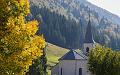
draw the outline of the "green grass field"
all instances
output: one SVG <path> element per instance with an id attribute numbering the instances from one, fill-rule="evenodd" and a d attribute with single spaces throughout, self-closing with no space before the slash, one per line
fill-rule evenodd
<path id="1" fill-rule="evenodd" d="M 48 68 L 48 75 L 51 75 L 50 71 L 51 73 L 51 69 L 57 62 L 58 64 L 58 59 L 63 56 L 67 51 L 68 53 L 68 50 L 64 48 L 59 47 L 55 45 L 48 43 L 48 45 L 46 49 L 47 62 Z"/>

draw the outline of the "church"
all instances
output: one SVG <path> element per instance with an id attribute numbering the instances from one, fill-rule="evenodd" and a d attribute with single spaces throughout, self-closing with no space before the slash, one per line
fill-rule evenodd
<path id="1" fill-rule="evenodd" d="M 91 26 L 90 17 L 89 15 L 89 20 L 86 30 L 85 39 L 84 41 L 82 50 L 78 52 L 74 50 L 70 50 L 70 51 L 60 58 L 58 64 L 57 64 L 53 67 L 51 71 L 51 75 L 91 75 L 88 69 L 88 63 L 87 65 L 88 59 L 88 55 L 90 50 L 95 47 L 96 44 L 93 38 L 93 36 Z"/>

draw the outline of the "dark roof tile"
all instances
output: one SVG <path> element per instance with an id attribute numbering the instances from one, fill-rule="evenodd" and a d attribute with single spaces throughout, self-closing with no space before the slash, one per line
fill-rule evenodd
<path id="1" fill-rule="evenodd" d="M 74 60 L 87 59 L 87 55 L 86 57 L 83 53 L 77 53 L 76 51 L 72 50 L 70 50 L 70 51 L 60 58 L 59 60 Z"/>

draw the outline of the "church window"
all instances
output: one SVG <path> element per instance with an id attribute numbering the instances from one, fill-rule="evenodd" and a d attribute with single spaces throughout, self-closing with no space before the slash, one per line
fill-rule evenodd
<path id="1" fill-rule="evenodd" d="M 86 50 L 86 52 L 89 52 L 89 47 L 87 47 Z"/>
<path id="2" fill-rule="evenodd" d="M 79 75 L 82 75 L 82 68 L 79 68 Z"/>
<path id="3" fill-rule="evenodd" d="M 61 69 L 61 75 L 64 75 L 62 74 L 63 72 L 61 67 Z"/>

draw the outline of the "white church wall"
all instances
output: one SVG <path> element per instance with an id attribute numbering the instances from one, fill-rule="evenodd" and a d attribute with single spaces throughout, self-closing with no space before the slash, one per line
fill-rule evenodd
<path id="1" fill-rule="evenodd" d="M 52 68 L 51 73 L 51 75 L 59 75 L 59 64 L 57 64 Z"/>
<path id="2" fill-rule="evenodd" d="M 63 60 L 59 62 L 59 75 L 70 75 L 75 75 L 74 70 L 75 72 L 75 61 L 73 60 Z M 61 73 L 61 67 L 63 71 L 62 70 L 62 74 Z"/>
<path id="3" fill-rule="evenodd" d="M 83 48 L 84 47 L 83 51 L 86 55 L 87 52 L 86 51 L 87 46 L 89 49 L 90 50 L 95 47 L 95 44 L 93 43 L 84 43 L 84 44 Z"/>
<path id="4" fill-rule="evenodd" d="M 76 60 L 77 62 L 77 71 L 76 75 L 79 75 L 79 68 L 83 69 L 82 70 L 82 75 L 90 75 L 87 64 L 87 60 Z"/>
<path id="5" fill-rule="evenodd" d="M 59 75 L 74 75 L 79 75 L 79 68 L 82 68 L 82 75 L 91 75 L 88 73 L 87 64 L 87 60 L 63 60 L 59 62 Z M 62 69 L 62 74 L 61 73 L 61 67 Z"/>

